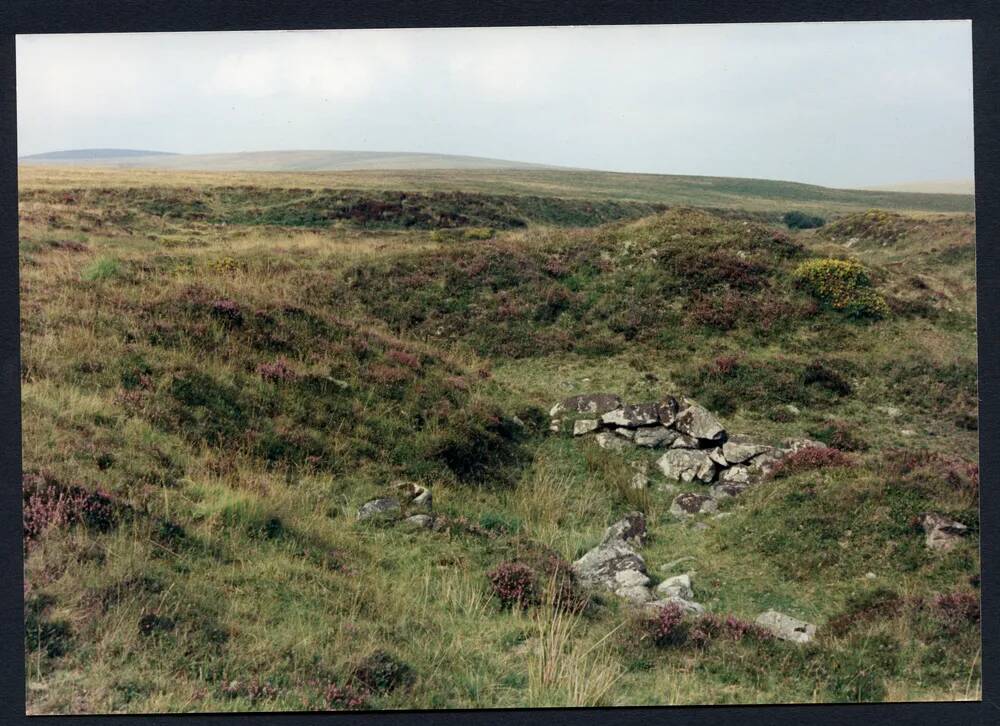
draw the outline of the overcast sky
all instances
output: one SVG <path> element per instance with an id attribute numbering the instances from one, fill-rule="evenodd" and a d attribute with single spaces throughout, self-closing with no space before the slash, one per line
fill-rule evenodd
<path id="1" fill-rule="evenodd" d="M 18 36 L 17 46 L 19 154 L 97 147 L 150 149 L 189 153 L 290 149 L 330 149 L 451 153 L 609 170 L 787 179 L 836 186 L 973 178 L 971 25 L 965 21 L 921 22 L 569 27 Z"/>

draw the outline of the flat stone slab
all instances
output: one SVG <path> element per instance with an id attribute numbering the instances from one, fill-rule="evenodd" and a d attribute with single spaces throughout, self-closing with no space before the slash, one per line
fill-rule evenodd
<path id="1" fill-rule="evenodd" d="M 631 428 L 635 428 L 657 424 L 660 422 L 659 403 L 642 403 L 640 404 L 626 405 L 602 415 L 601 420 L 603 424 Z"/>
<path id="2" fill-rule="evenodd" d="M 729 464 L 742 464 L 759 455 L 771 450 L 773 447 L 753 442 L 747 437 L 734 435 L 727 439 L 722 446 L 723 454 Z"/>
<path id="3" fill-rule="evenodd" d="M 614 394 L 596 393 L 594 394 L 585 394 L 569 397 L 554 406 L 550 411 L 550 416 L 555 417 L 562 412 L 573 413 L 588 413 L 600 415 L 621 407 L 622 403 L 620 397 Z"/>
<path id="4" fill-rule="evenodd" d="M 680 436 L 677 432 L 663 425 L 649 427 L 636 430 L 634 440 L 635 444 L 639 446 L 651 448 L 665 447 L 669 445 Z"/>
<path id="5" fill-rule="evenodd" d="M 594 439 L 602 449 L 606 449 L 620 451 L 627 448 L 631 445 L 628 440 L 614 434 L 615 433 L 605 431 L 597 434 Z"/>
<path id="6" fill-rule="evenodd" d="M 660 583 L 655 590 L 657 595 L 662 598 L 669 598 L 674 597 L 686 600 L 693 600 L 694 596 L 691 584 L 691 580 L 689 574 L 681 574 L 667 579 Z"/>
<path id="7" fill-rule="evenodd" d="M 598 430 L 600 423 L 597 419 L 579 419 L 574 422 L 573 429 L 573 436 L 579 436 Z"/>
<path id="8" fill-rule="evenodd" d="M 651 612 L 655 612 L 658 610 L 670 605 L 675 605 L 681 608 L 684 613 L 697 615 L 705 613 L 705 607 L 701 604 L 694 601 L 676 597 L 666 597 L 646 603 L 644 607 Z"/>
<path id="9" fill-rule="evenodd" d="M 608 527 L 605 531 L 602 544 L 619 541 L 631 546 L 642 546 L 645 542 L 648 535 L 645 517 L 641 512 L 635 511 L 628 513 L 621 519 Z"/>
<path id="10" fill-rule="evenodd" d="M 602 587 L 613 592 L 622 586 L 616 578 L 620 572 L 633 570 L 645 576 L 646 572 L 645 560 L 632 547 L 619 539 L 597 545 L 573 563 L 572 568 L 582 585 L 590 587 Z"/>
<path id="11" fill-rule="evenodd" d="M 796 643 L 807 643 L 814 639 L 816 631 L 816 626 L 810 623 L 805 622 L 774 610 L 768 610 L 757 617 L 755 623 L 769 631 L 777 638 Z"/>

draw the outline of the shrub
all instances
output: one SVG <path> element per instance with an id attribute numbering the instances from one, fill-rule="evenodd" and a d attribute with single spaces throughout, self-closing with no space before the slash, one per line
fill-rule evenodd
<path id="1" fill-rule="evenodd" d="M 107 532 L 117 523 L 118 509 L 108 494 L 102 491 L 88 491 L 76 486 L 64 486 L 46 474 L 26 474 L 23 479 L 23 501 L 22 510 L 23 534 L 26 545 L 37 540 L 51 527 L 68 527 L 75 524 L 82 524 L 98 531 Z"/>
<path id="2" fill-rule="evenodd" d="M 650 639 L 657 647 L 666 647 L 683 643 L 686 639 L 686 633 L 683 627 L 684 611 L 682 607 L 675 603 L 671 603 L 658 609 L 655 614 L 644 618 L 641 622 L 643 635 Z"/>
<path id="3" fill-rule="evenodd" d="M 492 594 L 499 599 L 502 607 L 506 609 L 515 607 L 524 608 L 538 604 L 539 592 L 537 576 L 534 570 L 525 564 L 517 562 L 502 562 L 487 575 L 491 585 Z"/>
<path id="4" fill-rule="evenodd" d="M 211 303 L 211 314 L 218 319 L 227 327 L 238 327 L 242 325 L 243 321 L 243 316 L 239 304 L 232 300 L 228 299 L 218 299 Z"/>
<path id="5" fill-rule="evenodd" d="M 153 613 L 149 612 L 144 614 L 139 618 L 138 626 L 140 635 L 149 636 L 164 632 L 168 632 L 174 629 L 175 623 L 171 618 Z"/>
<path id="6" fill-rule="evenodd" d="M 119 275 L 121 270 L 121 266 L 117 259 L 109 257 L 100 257 L 85 268 L 81 274 L 82 279 L 89 282 L 113 278 Z"/>
<path id="7" fill-rule="evenodd" d="M 384 651 L 376 651 L 361 662 L 355 669 L 353 673 L 353 679 L 359 683 L 367 690 L 379 693 L 386 693 L 402 687 L 407 687 L 413 683 L 414 675 L 410 666 Z"/>
<path id="8" fill-rule="evenodd" d="M 838 449 L 827 447 L 814 446 L 801 449 L 787 455 L 779 461 L 772 472 L 772 477 L 777 478 L 788 476 L 801 472 L 822 468 L 850 466 L 854 462 L 851 458 Z"/>
<path id="9" fill-rule="evenodd" d="M 799 211 L 790 211 L 784 215 L 782 219 L 785 225 L 791 229 L 809 229 L 821 227 L 826 223 L 822 217 L 810 215 Z"/>
<path id="10" fill-rule="evenodd" d="M 262 363 L 258 364 L 255 370 L 258 375 L 266 381 L 275 382 L 286 382 L 296 379 L 296 372 L 290 367 L 285 359 L 280 358 L 272 363 Z"/>
<path id="11" fill-rule="evenodd" d="M 871 281 L 865 268 L 858 261 L 827 258 L 807 261 L 800 264 L 792 274 L 797 285 L 801 287 L 826 306 L 858 319 L 880 319 L 888 315 L 889 309 L 884 298 L 873 289 Z"/>
<path id="12" fill-rule="evenodd" d="M 343 686 L 335 683 L 330 683 L 327 687 L 324 694 L 325 707 L 329 710 L 360 710 L 366 708 L 368 704 L 368 697 L 366 692 L 354 688 L 348 685 Z"/>
<path id="13" fill-rule="evenodd" d="M 978 596 L 972 592 L 957 591 L 950 593 L 936 595 L 932 602 L 934 616 L 948 631 L 954 632 L 967 625 L 979 623 L 981 616 L 980 601 Z"/>

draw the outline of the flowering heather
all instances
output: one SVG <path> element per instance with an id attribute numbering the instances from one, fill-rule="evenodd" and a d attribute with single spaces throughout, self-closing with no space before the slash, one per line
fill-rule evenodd
<path id="1" fill-rule="evenodd" d="M 415 370 L 420 369 L 421 365 L 419 358 L 416 356 L 402 350 L 395 349 L 388 351 L 387 356 L 389 359 L 399 364 Z"/>
<path id="2" fill-rule="evenodd" d="M 365 691 L 356 689 L 350 686 L 332 683 L 327 686 L 324 696 L 325 705 L 328 710 L 360 710 L 366 708 L 368 704 L 368 695 Z"/>
<path id="3" fill-rule="evenodd" d="M 367 376 L 369 380 L 375 383 L 383 385 L 396 385 L 410 380 L 413 375 L 409 369 L 381 364 L 372 364 L 367 371 Z"/>
<path id="4" fill-rule="evenodd" d="M 688 638 L 695 645 L 699 647 L 706 647 L 713 639 L 722 638 L 738 642 L 748 638 L 759 641 L 769 640 L 774 637 L 771 632 L 755 624 L 732 615 L 723 616 L 711 613 L 700 616 L 689 631 Z"/>
<path id="5" fill-rule="evenodd" d="M 273 382 L 287 382 L 296 379 L 296 372 L 290 367 L 285 359 L 280 358 L 272 363 L 262 363 L 258 364 L 255 370 L 258 375 L 266 381 Z"/>
<path id="6" fill-rule="evenodd" d="M 533 569 L 524 564 L 515 562 L 503 562 L 488 574 L 494 596 L 498 598 L 504 608 L 525 607 L 537 604 L 539 597 L 536 574 Z"/>
<path id="7" fill-rule="evenodd" d="M 717 375 L 728 375 L 736 368 L 740 360 L 738 356 L 721 356 L 714 360 L 711 367 L 711 373 Z"/>
<path id="8" fill-rule="evenodd" d="M 957 591 L 950 593 L 936 595 L 931 604 L 936 617 L 948 630 L 956 630 L 965 625 L 979 623 L 981 616 L 980 601 L 978 596 L 972 592 Z"/>
<path id="9" fill-rule="evenodd" d="M 100 531 L 108 531 L 115 525 L 118 513 L 109 495 L 102 491 L 91 492 L 75 486 L 66 487 L 45 474 L 25 474 L 23 481 L 23 533 L 26 543 L 37 541 L 45 531 L 53 527 L 63 528 L 79 523 Z"/>
<path id="10" fill-rule="evenodd" d="M 211 311 L 213 315 L 218 318 L 225 324 L 229 326 L 238 326 L 242 324 L 243 318 L 241 310 L 239 306 L 235 301 L 228 299 L 219 299 L 211 302 Z"/>
<path id="11" fill-rule="evenodd" d="M 817 446 L 804 448 L 789 454 L 779 461 L 771 474 L 775 478 L 792 475 L 800 472 L 831 467 L 845 467 L 853 464 L 853 459 L 836 448 L 826 448 Z"/>
<path id="12" fill-rule="evenodd" d="M 656 647 L 664 647 L 678 644 L 684 640 L 685 634 L 682 628 L 684 616 L 684 611 L 682 607 L 674 602 L 658 609 L 655 615 L 649 617 L 643 621 L 644 634 L 651 638 Z"/>
<path id="13" fill-rule="evenodd" d="M 234 680 L 224 684 L 222 688 L 223 694 L 231 698 L 244 697 L 252 703 L 273 699 L 278 695 L 279 689 L 269 683 L 260 681 L 258 677 L 254 676 L 250 681 L 244 681 Z"/>

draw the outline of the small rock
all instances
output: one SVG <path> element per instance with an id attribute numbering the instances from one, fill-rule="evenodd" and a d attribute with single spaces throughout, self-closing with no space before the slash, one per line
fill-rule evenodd
<path id="1" fill-rule="evenodd" d="M 404 524 L 417 528 L 431 528 L 433 524 L 433 518 L 426 514 L 416 514 L 405 518 Z"/>
<path id="2" fill-rule="evenodd" d="M 573 436 L 579 436 L 589 433 L 598 429 L 599 425 L 599 421 L 595 419 L 579 419 L 574 422 L 573 431 Z"/>
<path id="3" fill-rule="evenodd" d="M 653 612 L 669 605 L 678 605 L 685 613 L 698 615 L 705 613 L 705 607 L 699 603 L 681 598 L 673 597 L 668 597 L 650 602 L 645 605 L 645 608 Z"/>
<path id="4" fill-rule="evenodd" d="M 645 516 L 640 512 L 634 511 L 629 513 L 606 529 L 602 541 L 602 545 L 618 541 L 633 546 L 643 546 L 648 536 Z"/>
<path id="5" fill-rule="evenodd" d="M 630 485 L 632 489 L 643 490 L 649 486 L 650 480 L 647 474 L 638 471 L 630 480 Z"/>
<path id="6" fill-rule="evenodd" d="M 690 492 L 680 494 L 674 498 L 670 508 L 670 513 L 676 516 L 685 518 L 704 513 L 711 513 L 717 511 L 717 503 L 711 496 Z"/>
<path id="7" fill-rule="evenodd" d="M 964 524 L 948 518 L 938 513 L 926 513 L 921 516 L 921 524 L 926 534 L 926 546 L 933 550 L 946 551 L 953 548 L 967 532 L 968 528 Z"/>
<path id="8" fill-rule="evenodd" d="M 373 500 L 367 502 L 360 507 L 357 514 L 358 520 L 383 519 L 395 519 L 401 515 L 401 508 L 399 500 L 394 497 L 387 497 Z"/>
<path id="9" fill-rule="evenodd" d="M 782 441 L 782 445 L 786 452 L 793 453 L 808 448 L 828 448 L 826 444 L 822 442 L 806 438 L 789 438 Z"/>
<path id="10" fill-rule="evenodd" d="M 690 482 L 696 479 L 705 483 L 709 483 L 713 480 L 715 472 L 715 464 L 704 451 L 684 449 L 670 449 L 657 460 L 656 464 L 667 478 L 679 481 Z"/>
<path id="11" fill-rule="evenodd" d="M 635 431 L 634 441 L 636 445 L 651 448 L 655 448 L 663 446 L 668 446 L 680 436 L 678 433 L 662 425 L 660 426 L 643 428 Z"/>
<path id="12" fill-rule="evenodd" d="M 416 507 L 430 510 L 432 507 L 432 495 L 431 490 L 421 485 L 411 482 L 403 481 L 394 483 L 394 488 L 400 491 L 401 498 Z"/>
<path id="13" fill-rule="evenodd" d="M 620 451 L 628 447 L 628 441 L 610 432 L 602 432 L 595 435 L 595 440 L 602 449 L 606 449 Z"/>
<path id="14" fill-rule="evenodd" d="M 552 418 L 550 422 L 549 430 L 554 433 L 559 433 L 561 429 L 561 419 Z"/>
<path id="15" fill-rule="evenodd" d="M 710 494 L 715 499 L 721 499 L 725 498 L 736 497 L 743 493 L 748 488 L 746 485 L 734 484 L 718 484 L 710 487 Z"/>
<path id="16" fill-rule="evenodd" d="M 911 429 L 902 429 L 901 428 L 900 433 L 902 436 L 911 437 L 916 435 L 916 431 Z"/>
<path id="17" fill-rule="evenodd" d="M 628 570 L 634 570 L 645 575 L 646 569 L 644 560 L 631 546 L 619 540 L 601 544 L 590 550 L 573 563 L 572 569 L 582 585 L 590 587 L 603 587 L 614 592 L 619 586 L 616 577 L 617 573 Z"/>
<path id="18" fill-rule="evenodd" d="M 768 630 L 778 638 L 797 643 L 807 643 L 815 638 L 816 626 L 773 610 L 768 610 L 757 617 L 756 624 Z"/>
<path id="19" fill-rule="evenodd" d="M 686 600 L 692 600 L 694 596 L 691 586 L 691 580 L 689 574 L 681 574 L 667 579 L 662 582 L 656 587 L 655 592 L 661 597 L 674 597 Z"/>
<path id="20" fill-rule="evenodd" d="M 894 406 L 888 405 L 881 406 L 877 406 L 876 409 L 877 410 L 884 413 L 891 418 L 895 418 L 899 417 L 903 413 L 900 409 Z"/>
<path id="21" fill-rule="evenodd" d="M 873 572 L 868 571 L 865 575 L 865 578 L 871 580 L 877 579 L 877 575 Z"/>
<path id="22" fill-rule="evenodd" d="M 726 436 L 726 432 L 716 417 L 703 407 L 695 403 L 690 403 L 686 408 L 677 414 L 675 428 L 682 433 L 698 439 L 722 442 Z"/>

